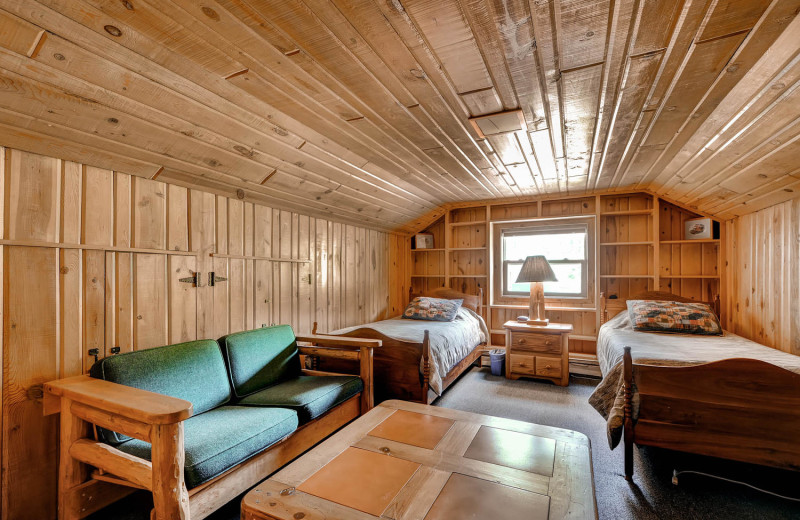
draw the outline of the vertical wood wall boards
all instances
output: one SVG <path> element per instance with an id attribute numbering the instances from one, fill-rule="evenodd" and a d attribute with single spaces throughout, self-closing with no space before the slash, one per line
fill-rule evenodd
<path id="1" fill-rule="evenodd" d="M 290 323 L 298 333 L 309 333 L 315 320 L 323 332 L 384 318 L 392 311 L 387 288 L 390 279 L 389 244 L 405 240 L 386 233 L 325 220 L 42 155 L 0 148 L 0 258 L 2 315 L 2 414 L 0 421 L 2 448 L 2 519 L 55 519 L 57 422 L 42 416 L 41 385 L 49 380 L 78 374 L 88 369 L 96 358 L 89 351 L 96 348 L 98 356 L 110 355 L 117 346 L 123 352 L 201 338 L 217 338 L 228 333 L 272 323 Z M 246 257 L 310 258 L 308 263 L 280 263 Z M 178 281 L 200 271 L 200 287 Z M 208 272 L 229 279 L 209 287 Z M 212 253 L 240 258 L 210 257 Z"/>

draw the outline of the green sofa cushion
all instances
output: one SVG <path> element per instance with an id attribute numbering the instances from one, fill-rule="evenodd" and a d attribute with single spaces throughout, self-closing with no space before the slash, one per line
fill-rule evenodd
<path id="1" fill-rule="evenodd" d="M 290 325 L 280 325 L 231 334 L 220 339 L 220 343 L 227 360 L 232 385 L 235 395 L 240 398 L 285 380 L 298 376 L 301 369 L 299 355 L 294 333 Z"/>
<path id="2" fill-rule="evenodd" d="M 225 406 L 191 417 L 184 422 L 185 479 L 188 490 L 221 474 L 236 465 L 256 455 L 296 430 L 298 423 L 297 413 L 292 410 L 280 408 L 266 408 L 231 406 Z M 151 445 L 143 441 L 132 439 L 118 446 L 119 450 L 151 461 Z"/>
<path id="3" fill-rule="evenodd" d="M 363 382 L 359 377 L 349 376 L 299 376 L 250 395 L 241 400 L 238 404 L 249 406 L 271 406 L 294 409 L 297 413 L 301 425 L 320 416 L 332 408 L 357 394 L 363 390 Z"/>
<path id="4" fill-rule="evenodd" d="M 190 401 L 195 415 L 228 403 L 231 397 L 231 390 L 225 363 L 218 344 L 212 340 L 199 340 L 106 357 L 94 364 L 90 371 L 91 376 L 120 384 Z M 107 430 L 101 430 L 102 439 L 113 446 L 130 438 Z"/>

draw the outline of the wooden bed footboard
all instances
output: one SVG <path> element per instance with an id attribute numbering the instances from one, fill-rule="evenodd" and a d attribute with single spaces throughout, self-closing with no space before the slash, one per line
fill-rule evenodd
<path id="1" fill-rule="evenodd" d="M 419 343 L 403 341 L 388 337 L 373 329 L 364 327 L 340 335 L 346 337 L 377 339 L 382 340 L 382 348 L 375 351 L 373 362 L 374 388 L 374 399 L 376 404 L 389 399 L 397 399 L 428 404 L 429 379 L 431 374 L 429 336 L 425 330 L 423 342 Z M 325 364 L 314 367 L 325 371 L 352 372 L 357 367 L 349 360 L 327 359 L 313 361 Z M 316 322 L 312 333 L 317 334 Z"/>
<path id="2" fill-rule="evenodd" d="M 800 443 L 797 436 L 800 431 L 800 375 L 772 364 L 753 359 L 733 358 L 699 365 L 682 367 L 668 366 L 638 365 L 632 362 L 630 347 L 625 347 L 623 367 L 625 406 L 624 434 L 626 479 L 631 480 L 633 473 L 633 443 L 800 471 Z M 638 416 L 635 422 L 632 415 L 634 388 L 639 398 Z"/>
<path id="3" fill-rule="evenodd" d="M 385 400 L 395 399 L 430 404 L 437 396 L 431 389 L 429 384 L 432 372 L 429 337 L 428 330 L 424 332 L 423 342 L 419 343 L 402 341 L 386 336 L 375 330 L 367 327 L 361 327 L 339 336 L 382 340 L 382 348 L 375 350 L 373 364 L 374 400 L 375 405 Z M 481 356 L 485 349 L 485 343 L 477 346 L 461 361 L 446 374 L 442 375 L 442 392 L 447 388 Z M 357 373 L 357 367 L 353 362 L 342 359 L 312 359 L 314 369 L 344 373 Z M 317 323 L 314 323 L 313 334 L 317 334 Z"/>

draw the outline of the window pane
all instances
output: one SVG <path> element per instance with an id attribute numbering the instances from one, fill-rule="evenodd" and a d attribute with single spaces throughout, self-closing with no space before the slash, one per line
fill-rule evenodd
<path id="1" fill-rule="evenodd" d="M 582 292 L 582 263 L 565 263 L 561 264 L 550 264 L 558 281 L 556 282 L 544 282 L 544 288 L 545 294 L 551 293 L 558 294 L 580 295 Z"/>
<path id="2" fill-rule="evenodd" d="M 568 259 L 572 260 L 585 259 L 586 231 L 577 232 L 551 233 L 544 233 L 525 235 L 512 235 L 503 237 L 504 260 L 523 260 L 528 256 L 543 255 L 549 260 L 561 260 Z"/>
<path id="3" fill-rule="evenodd" d="M 545 282 L 544 287 L 545 295 L 551 294 L 582 295 L 582 274 L 583 265 L 580 263 L 559 263 L 551 265 L 558 281 L 556 282 Z M 507 284 L 506 289 L 508 293 L 530 293 L 530 283 L 514 283 L 521 269 L 522 263 L 508 263 Z"/>
<path id="4" fill-rule="evenodd" d="M 507 281 L 507 292 L 517 292 L 530 293 L 530 283 L 514 283 L 518 276 L 522 266 L 522 262 L 518 263 L 509 263 L 506 281 Z"/>

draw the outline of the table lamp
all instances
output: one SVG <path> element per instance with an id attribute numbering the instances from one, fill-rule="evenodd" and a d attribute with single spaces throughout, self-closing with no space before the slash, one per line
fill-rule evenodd
<path id="1" fill-rule="evenodd" d="M 517 278 L 515 283 L 522 283 L 531 282 L 530 295 L 529 314 L 527 324 L 530 325 L 547 326 L 550 320 L 545 317 L 545 303 L 543 282 L 558 281 L 550 265 L 544 256 L 528 256 L 523 265 Z"/>

